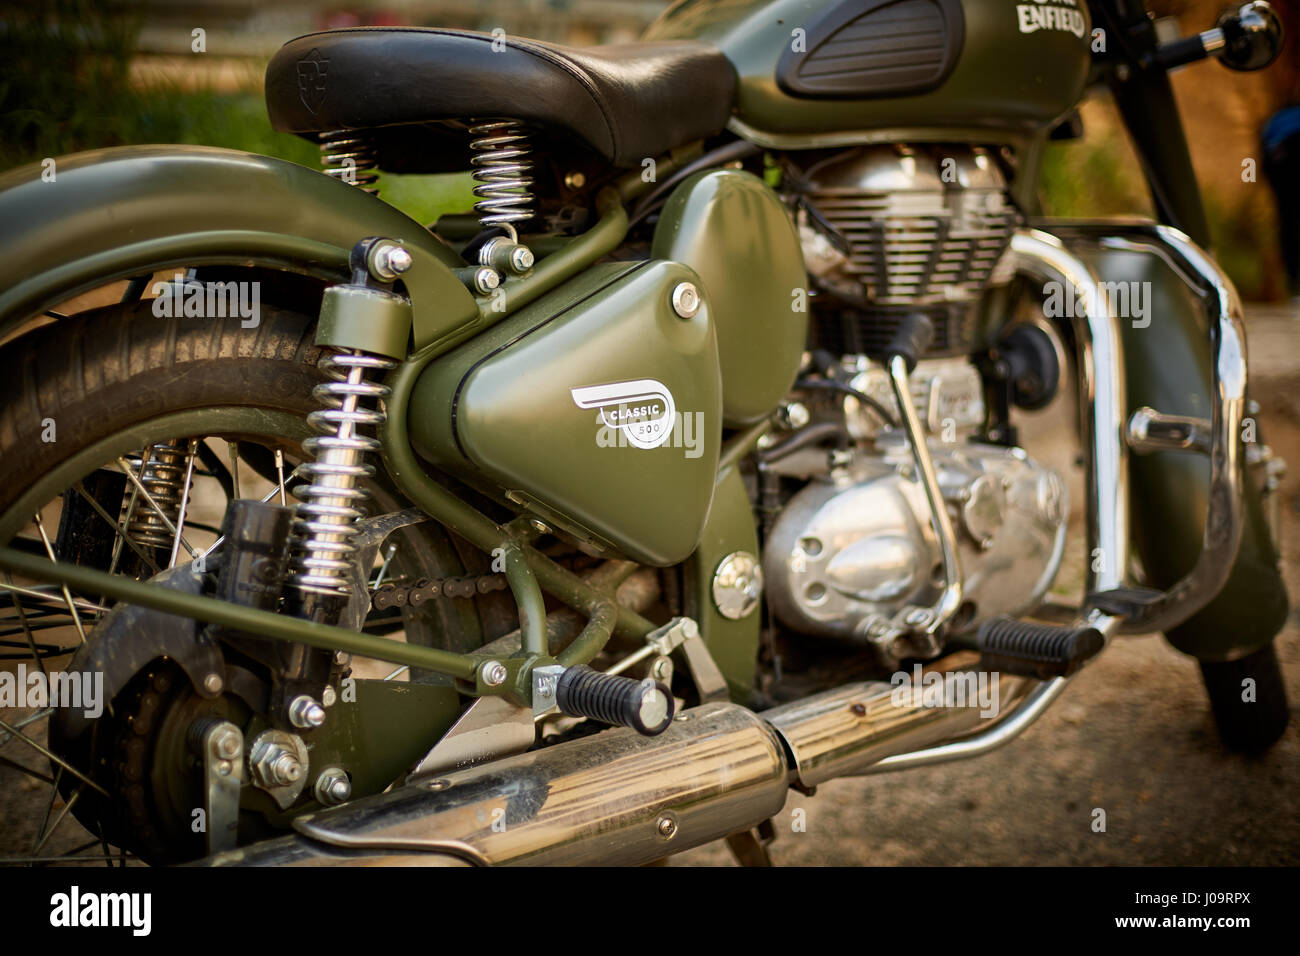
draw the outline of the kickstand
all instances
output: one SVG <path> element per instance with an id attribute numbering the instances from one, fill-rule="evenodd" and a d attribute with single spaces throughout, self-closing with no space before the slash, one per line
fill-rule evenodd
<path id="1" fill-rule="evenodd" d="M 726 837 L 727 844 L 737 862 L 743 867 L 773 867 L 768 848 L 775 838 L 775 827 L 770 819 L 762 822 L 755 828 L 734 833 Z"/>

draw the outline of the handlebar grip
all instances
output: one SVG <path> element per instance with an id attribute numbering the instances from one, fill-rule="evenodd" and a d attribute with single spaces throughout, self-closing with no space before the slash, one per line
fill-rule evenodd
<path id="1" fill-rule="evenodd" d="M 613 725 L 630 727 L 647 736 L 653 736 L 663 732 L 672 722 L 675 704 L 669 689 L 662 683 L 648 679 L 640 681 L 615 675 L 604 674 L 582 665 L 566 668 L 559 680 L 556 691 L 556 706 L 566 715 L 586 717 Z"/>

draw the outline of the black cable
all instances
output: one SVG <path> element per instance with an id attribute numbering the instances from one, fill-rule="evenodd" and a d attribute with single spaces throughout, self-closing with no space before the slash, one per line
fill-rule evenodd
<path id="1" fill-rule="evenodd" d="M 760 152 L 762 148 L 752 143 L 742 140 L 737 140 L 702 155 L 675 172 L 666 180 L 649 193 L 637 206 L 629 218 L 629 230 L 649 214 L 658 200 L 667 196 L 678 183 L 698 171 L 742 159 Z"/>
<path id="2" fill-rule="evenodd" d="M 899 425 L 890 412 L 877 400 L 845 383 L 830 379 L 819 379 L 803 378 L 796 381 L 796 387 L 807 389 L 833 391 L 853 397 L 862 404 L 870 408 L 892 429 L 899 429 Z"/>

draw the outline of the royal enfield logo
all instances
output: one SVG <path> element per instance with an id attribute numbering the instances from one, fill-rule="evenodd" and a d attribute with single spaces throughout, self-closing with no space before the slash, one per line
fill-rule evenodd
<path id="1" fill-rule="evenodd" d="M 322 58 L 318 50 L 313 49 L 308 55 L 297 63 L 297 75 L 301 102 L 312 114 L 316 114 L 325 100 L 325 85 L 328 61 Z"/>
<path id="2" fill-rule="evenodd" d="M 1082 38 L 1085 28 L 1084 14 L 1077 8 L 1076 0 L 1034 0 L 1030 3 L 1021 3 L 1016 6 L 1020 33 L 1034 33 L 1040 30 L 1054 30 L 1072 33 Z"/>
<path id="3" fill-rule="evenodd" d="M 671 436 L 676 411 L 673 396 L 664 384 L 656 380 L 645 379 L 611 384 L 573 388 L 570 393 L 576 405 L 583 409 L 599 408 L 602 421 L 607 427 L 619 429 L 633 447 L 648 449 L 659 447 Z"/>

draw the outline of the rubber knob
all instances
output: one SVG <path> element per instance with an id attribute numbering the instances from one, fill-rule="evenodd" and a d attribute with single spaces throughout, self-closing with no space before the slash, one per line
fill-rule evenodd
<path id="1" fill-rule="evenodd" d="M 589 718 L 613 725 L 630 727 L 647 736 L 653 736 L 663 732 L 672 722 L 675 704 L 669 689 L 662 683 L 648 679 L 640 681 L 615 675 L 604 674 L 582 665 L 567 668 L 559 679 L 556 694 L 556 704 L 564 714 Z"/>

